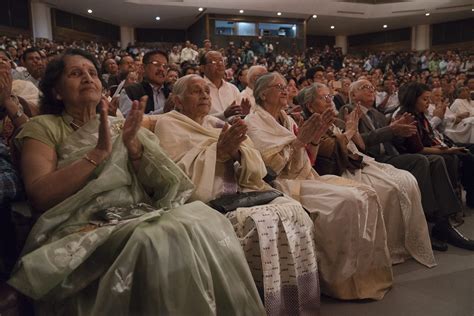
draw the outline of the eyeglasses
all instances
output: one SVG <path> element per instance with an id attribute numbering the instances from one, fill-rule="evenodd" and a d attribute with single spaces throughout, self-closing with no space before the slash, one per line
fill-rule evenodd
<path id="1" fill-rule="evenodd" d="M 170 69 L 168 64 L 161 63 L 158 61 L 152 61 L 147 64 L 151 64 L 155 66 L 155 67 L 162 68 L 166 70 Z"/>
<path id="2" fill-rule="evenodd" d="M 318 97 L 321 99 L 323 99 L 328 102 L 332 101 L 334 97 L 334 95 L 330 94 L 326 94 L 328 95 L 322 95 Z"/>
<path id="3" fill-rule="evenodd" d="M 362 85 L 362 86 L 357 89 L 359 90 L 368 90 L 374 92 L 376 89 L 371 85 L 365 84 L 367 85 Z"/>
<path id="4" fill-rule="evenodd" d="M 268 86 L 268 88 L 276 88 L 281 92 L 286 92 L 288 88 L 288 86 L 286 85 L 281 84 L 278 84 L 274 85 Z"/>

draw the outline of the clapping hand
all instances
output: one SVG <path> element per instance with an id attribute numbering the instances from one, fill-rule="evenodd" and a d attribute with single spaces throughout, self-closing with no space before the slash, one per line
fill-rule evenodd
<path id="1" fill-rule="evenodd" d="M 12 81 L 13 81 L 11 73 L 11 67 L 9 63 L 8 62 L 0 61 L 0 107 L 3 107 L 5 101 L 10 97 L 12 89 Z"/>
<path id="2" fill-rule="evenodd" d="M 233 120 L 232 126 L 225 124 L 219 136 L 217 144 L 217 155 L 221 160 L 225 160 L 227 156 L 230 156 L 234 161 L 238 161 L 240 157 L 239 150 L 240 144 L 247 138 L 246 134 L 248 129 L 244 121 L 239 118 Z"/>
<path id="3" fill-rule="evenodd" d="M 110 132 L 108 116 L 108 102 L 102 99 L 99 107 L 100 119 L 98 135 L 98 139 L 96 147 L 87 155 L 98 163 L 100 163 L 109 157 L 112 151 L 111 133 Z"/>
<path id="4" fill-rule="evenodd" d="M 244 98 L 241 103 L 241 114 L 244 115 L 248 115 L 250 112 L 251 108 L 251 104 L 249 100 L 245 98 Z"/>
<path id="5" fill-rule="evenodd" d="M 344 119 L 346 126 L 346 130 L 345 134 L 349 141 L 358 131 L 358 127 L 359 121 L 362 115 L 362 113 L 361 106 L 358 104 L 351 113 L 348 113 L 348 109 L 346 107 L 344 110 L 344 114 L 343 112 Z"/>
<path id="6" fill-rule="evenodd" d="M 228 106 L 224 112 L 225 119 L 235 115 L 239 115 L 242 114 L 242 107 L 234 102 L 234 103 L 229 106 L 229 108 Z"/>
<path id="7" fill-rule="evenodd" d="M 390 128 L 391 128 L 394 134 L 394 135 L 404 137 L 410 137 L 415 134 L 417 133 L 417 128 L 416 123 L 413 118 L 411 114 L 408 113 L 404 113 L 401 117 L 395 120 L 390 124 Z"/>
<path id="8" fill-rule="evenodd" d="M 137 137 L 137 134 L 141 126 L 143 118 L 144 112 L 147 102 L 148 96 L 143 96 L 139 101 L 135 100 L 132 104 L 132 107 L 125 121 L 123 128 L 123 133 L 122 137 L 124 144 L 128 150 L 129 156 L 132 160 L 138 160 L 141 156 L 142 150 L 142 146 L 140 142 Z"/>

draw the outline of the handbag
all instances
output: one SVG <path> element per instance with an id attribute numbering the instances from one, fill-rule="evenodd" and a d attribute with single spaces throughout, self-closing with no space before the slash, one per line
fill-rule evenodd
<path id="1" fill-rule="evenodd" d="M 283 196 L 283 193 L 275 190 L 268 190 L 264 191 L 256 191 L 240 193 L 224 195 L 207 203 L 208 205 L 221 213 L 225 214 L 234 210 L 241 207 L 249 207 L 261 205 L 266 204 L 278 197 Z"/>

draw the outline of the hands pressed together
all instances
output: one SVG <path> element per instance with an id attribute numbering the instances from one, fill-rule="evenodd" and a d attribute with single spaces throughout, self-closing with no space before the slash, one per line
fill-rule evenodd
<path id="1" fill-rule="evenodd" d="M 315 113 L 307 120 L 301 125 L 297 138 L 303 145 L 310 144 L 317 145 L 319 142 L 321 137 L 323 136 L 334 121 L 335 117 L 333 110 L 329 108 L 325 110 L 322 114 Z"/>
<path id="2" fill-rule="evenodd" d="M 244 121 L 240 118 L 236 117 L 232 122 L 230 126 L 226 123 L 223 128 L 218 139 L 217 146 L 217 156 L 219 160 L 224 161 L 229 157 L 236 161 L 240 161 L 240 154 L 239 150 L 240 144 L 247 138 L 246 134 L 248 129 Z"/>
<path id="3" fill-rule="evenodd" d="M 131 161 L 136 161 L 141 158 L 143 151 L 143 147 L 137 137 L 137 134 L 140 129 L 148 97 L 144 96 L 138 101 L 133 101 L 132 108 L 127 117 L 123 126 L 122 137 L 124 144 L 128 151 L 129 157 Z M 110 130 L 108 117 L 109 111 L 109 102 L 102 98 L 100 109 L 100 120 L 98 141 L 96 146 L 88 155 L 90 158 L 99 163 L 107 159 L 110 155 L 112 151 L 111 133 Z"/>

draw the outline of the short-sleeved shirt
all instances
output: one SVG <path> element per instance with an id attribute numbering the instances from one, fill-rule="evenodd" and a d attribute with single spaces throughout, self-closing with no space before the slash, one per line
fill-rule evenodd
<path id="1" fill-rule="evenodd" d="M 57 151 L 60 144 L 62 144 L 65 139 L 75 131 L 73 129 L 67 122 L 70 116 L 66 115 L 40 115 L 33 118 L 23 125 L 23 127 L 16 137 L 16 145 L 21 148 L 25 139 L 30 138 L 37 140 L 56 150 Z"/>

